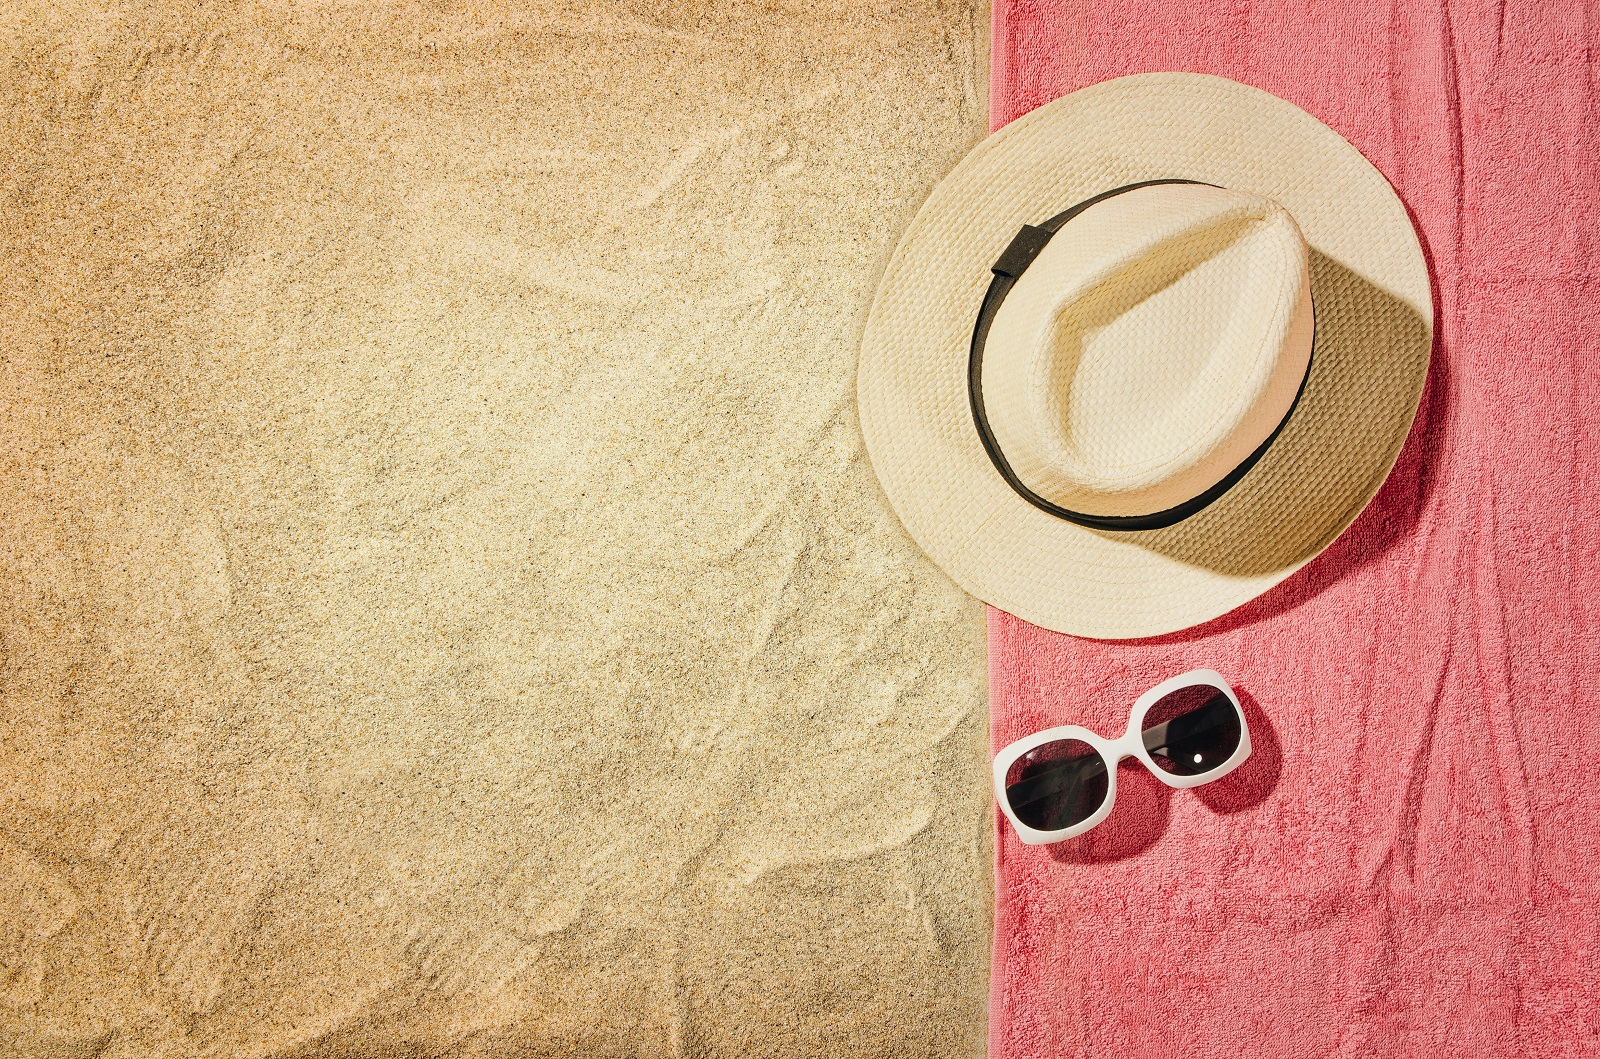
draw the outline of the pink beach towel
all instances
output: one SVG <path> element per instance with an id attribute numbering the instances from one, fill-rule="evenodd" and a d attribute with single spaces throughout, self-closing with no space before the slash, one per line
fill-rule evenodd
<path id="1" fill-rule="evenodd" d="M 1394 184 L 1421 231 L 1437 290 L 1437 341 L 1423 408 L 1397 469 L 1374 504 L 1330 551 L 1263 599 L 1197 630 L 1153 640 L 1108 644 L 1053 634 L 990 611 L 994 746 L 1055 723 L 1081 722 L 1109 734 L 1121 732 L 1134 697 L 1163 678 L 1193 667 L 1216 667 L 1234 682 L 1249 710 L 1257 752 L 1240 773 L 1201 791 L 1173 792 L 1125 766 L 1113 818 L 1083 838 L 1049 847 L 1022 847 L 997 814 L 997 915 L 990 1033 L 993 1059 L 1087 1056 L 1600 1056 L 1600 651 L 1600 460 L 1600 109 L 1600 6 L 1580 3 L 1356 2 L 1305 4 L 1200 0 L 995 0 L 992 118 L 996 127 L 1059 95 L 1119 74 L 1184 69 L 1228 76 L 1294 101 L 1352 141 Z"/>

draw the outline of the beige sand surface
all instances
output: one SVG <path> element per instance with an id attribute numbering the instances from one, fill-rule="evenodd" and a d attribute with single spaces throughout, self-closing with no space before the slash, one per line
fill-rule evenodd
<path id="1" fill-rule="evenodd" d="M 985 13 L 962 2 L 646 4 L 615 1 L 564 5 L 346 4 L 102 8 L 6 3 L 0 81 L 0 352 L 0 1054 L 25 1056 L 980 1055 L 990 914 L 981 610 L 919 556 L 881 499 L 854 421 L 854 350 L 877 274 L 916 203 L 982 133 Z"/>

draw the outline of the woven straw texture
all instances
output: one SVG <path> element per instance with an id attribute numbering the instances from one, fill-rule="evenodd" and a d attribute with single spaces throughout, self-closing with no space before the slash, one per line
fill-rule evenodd
<path id="1" fill-rule="evenodd" d="M 1306 246 L 1288 213 L 1264 199 L 1199 184 L 1164 184 L 1115 196 L 1074 219 L 1067 234 L 1050 242 L 1015 285 L 994 317 L 984 356 L 982 383 L 990 428 L 1014 473 L 1034 492 L 1061 506 L 1098 515 L 1148 514 L 1177 505 L 1215 485 L 1270 436 L 1292 406 L 1312 350 L 1312 315 Z"/>
<path id="2" fill-rule="evenodd" d="M 1432 327 L 1431 293 L 1422 252 L 1404 209 L 1383 177 L 1347 141 L 1292 104 L 1223 78 L 1185 74 L 1148 74 L 1102 83 L 1040 108 L 985 140 L 937 187 L 903 237 L 882 281 L 864 335 L 859 376 L 860 413 L 869 453 L 892 504 L 914 538 L 958 583 L 993 605 L 1049 629 L 1100 638 L 1129 638 L 1175 631 L 1226 613 L 1278 583 L 1332 542 L 1376 493 L 1406 437 L 1426 378 Z M 1270 198 L 1286 208 L 1305 235 L 1316 318 L 1316 348 L 1301 405 L 1269 452 L 1239 485 L 1201 513 L 1165 530 L 1130 533 L 1090 531 L 1039 511 L 1010 490 L 987 460 L 970 417 L 965 377 L 971 330 L 995 259 L 1016 231 L 1109 188 L 1162 177 L 1197 180 Z"/>

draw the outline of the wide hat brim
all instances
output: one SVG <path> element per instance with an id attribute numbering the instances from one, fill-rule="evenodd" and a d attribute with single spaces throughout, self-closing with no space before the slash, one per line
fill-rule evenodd
<path id="1" fill-rule="evenodd" d="M 1103 82 L 1039 108 L 984 140 L 936 187 L 905 233 L 881 281 L 863 336 L 858 383 L 859 414 L 869 454 L 891 504 L 914 539 L 957 583 L 980 599 L 1042 627 L 1087 637 L 1121 639 L 1173 632 L 1216 618 L 1270 589 L 1322 552 L 1355 518 L 1381 487 L 1410 430 L 1427 375 L 1432 339 L 1432 291 L 1423 253 L 1404 207 L 1384 177 L 1348 142 L 1300 108 L 1258 89 L 1204 74 L 1144 74 Z M 966 384 L 970 343 L 993 263 L 1024 224 L 1036 224 L 1108 189 L 1166 177 L 1187 179 L 1260 194 L 1286 207 L 1308 243 L 1316 332 L 1312 364 L 1298 407 L 1262 459 L 1229 491 L 1199 513 L 1163 530 L 1117 532 L 1088 529 L 1045 513 L 1013 491 L 990 462 L 973 423 Z"/>

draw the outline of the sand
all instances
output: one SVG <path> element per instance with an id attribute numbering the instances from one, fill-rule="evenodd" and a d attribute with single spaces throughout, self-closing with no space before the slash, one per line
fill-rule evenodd
<path id="1" fill-rule="evenodd" d="M 983 1046 L 990 907 L 982 610 L 922 558 L 887 510 L 862 449 L 853 404 L 856 341 L 891 245 L 928 189 L 983 133 L 986 13 L 962 2 L 888 4 L 258 5 L 4 6 L 0 133 L 0 350 L 0 1054 L 24 1056 L 978 1056 Z"/>

